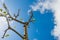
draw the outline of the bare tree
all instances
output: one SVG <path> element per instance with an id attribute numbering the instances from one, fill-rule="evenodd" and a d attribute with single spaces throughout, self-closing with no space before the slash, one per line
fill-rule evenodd
<path id="1" fill-rule="evenodd" d="M 30 16 L 27 22 L 23 22 L 17 19 L 19 17 L 20 9 L 18 9 L 18 12 L 16 16 L 14 13 L 14 17 L 11 16 L 9 11 L 6 5 L 5 4 L 4 2 L 3 5 L 3 6 L 6 11 L 5 13 L 4 11 L 5 15 L 1 13 L 0 12 L 0 16 L 1 16 L 5 17 L 8 25 L 8 28 L 6 29 L 2 38 L 4 38 L 6 33 L 8 30 L 12 30 L 14 32 L 20 37 L 23 39 L 21 40 L 28 40 L 28 34 L 27 30 L 29 23 L 33 21 L 32 19 L 33 15 L 32 9 L 29 13 L 30 13 Z M 23 29 L 24 27 L 24 35 L 22 35 L 15 30 L 16 29 L 11 28 L 10 23 L 9 25 L 9 21 L 11 21 L 13 20 L 24 25 Z M 0 9 L 1 12 L 3 10 L 1 9 Z M 6 14 L 6 12 L 7 12 L 7 13 Z M 12 20 L 10 20 L 10 19 L 11 19 Z"/>

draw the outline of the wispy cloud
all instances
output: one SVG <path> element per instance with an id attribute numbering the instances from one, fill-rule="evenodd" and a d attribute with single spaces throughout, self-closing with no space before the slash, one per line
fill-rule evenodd
<path id="1" fill-rule="evenodd" d="M 51 9 L 51 5 L 52 1 L 50 0 L 51 1 L 47 0 L 43 2 L 41 1 L 37 1 L 39 2 L 32 4 L 34 5 L 30 5 L 30 7 L 34 10 L 32 11 L 37 11 L 37 10 L 41 12 L 42 13 L 46 10 L 44 9 L 49 9 L 47 10 Z"/>
<path id="2" fill-rule="evenodd" d="M 52 31 L 52 35 L 54 35 L 54 37 L 57 37 L 57 40 L 60 40 L 60 0 L 46 0 L 43 2 L 38 0 L 38 2 L 33 4 L 34 5 L 29 6 L 31 7 L 32 10 L 33 8 L 33 11 L 40 11 L 42 14 L 45 10 L 45 9 L 49 10 L 50 9 L 54 11 L 54 15 L 55 19 L 53 20 L 56 22 L 53 22 L 57 25 L 55 25 L 53 30 Z"/>

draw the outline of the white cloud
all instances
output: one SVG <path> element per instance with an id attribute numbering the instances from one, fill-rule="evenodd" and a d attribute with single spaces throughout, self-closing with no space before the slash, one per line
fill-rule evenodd
<path id="1" fill-rule="evenodd" d="M 57 25 L 55 25 L 53 30 L 52 31 L 52 35 L 54 35 L 54 37 L 57 37 L 57 40 L 60 40 L 60 0 L 50 0 L 52 1 L 48 0 L 46 0 L 43 2 L 39 1 L 36 3 L 30 6 L 33 10 L 34 11 L 40 11 L 42 13 L 46 10 L 44 9 L 49 9 L 47 10 L 52 9 L 54 11 L 54 15 L 55 19 L 53 20 L 56 22 L 53 22 Z"/>
<path id="2" fill-rule="evenodd" d="M 32 11 L 37 11 L 37 10 L 41 12 L 42 13 L 46 10 L 44 9 L 49 9 L 47 10 L 51 9 L 51 3 L 53 3 L 48 0 L 44 2 L 42 2 L 40 1 L 32 5 L 29 6 L 34 10 Z"/>

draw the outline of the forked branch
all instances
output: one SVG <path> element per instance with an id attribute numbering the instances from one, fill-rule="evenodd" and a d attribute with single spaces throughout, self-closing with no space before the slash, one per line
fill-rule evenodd
<path id="1" fill-rule="evenodd" d="M 10 27 L 8 18 L 6 17 L 7 23 L 8 25 L 8 29 L 6 29 L 2 38 L 4 38 L 4 37 L 6 33 L 9 29 L 13 31 L 22 38 L 25 38 L 15 30 L 14 29 Z"/>
<path id="2" fill-rule="evenodd" d="M 10 18 L 22 24 L 26 24 L 25 23 L 21 21 L 16 19 L 17 18 L 13 18 L 10 14 L 8 9 L 5 4 L 4 2 L 3 5 L 3 6 Z M 19 10 L 18 13 L 19 15 Z M 18 16 L 18 15 L 17 14 L 17 16 Z"/>

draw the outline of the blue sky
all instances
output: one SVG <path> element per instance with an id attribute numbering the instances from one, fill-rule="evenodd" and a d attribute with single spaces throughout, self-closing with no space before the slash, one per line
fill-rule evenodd
<path id="1" fill-rule="evenodd" d="M 55 40 L 53 36 L 51 34 L 52 29 L 53 29 L 55 24 L 54 23 L 54 19 L 52 10 L 45 10 L 43 14 L 42 15 L 40 11 L 33 11 L 34 16 L 33 17 L 37 20 L 35 22 L 31 23 L 30 24 L 28 30 L 28 34 L 29 40 Z M 21 10 L 20 15 L 18 19 L 20 20 L 20 18 L 23 18 L 23 21 L 27 21 L 29 17 L 28 12 L 29 9 L 31 9 L 30 5 L 35 4 L 33 3 L 38 1 L 36 0 L 6 0 L 5 2 L 12 16 L 13 16 L 14 13 L 17 13 L 17 11 L 20 7 Z M 6 38 L 2 39 L 0 39 L 1 40 L 22 40 L 19 36 L 12 31 L 9 30 L 7 33 L 11 35 L 10 36 Z M 18 23 L 14 21 L 12 25 L 11 23 L 12 28 L 14 26 L 16 26 L 16 28 L 13 28 L 23 35 L 23 25 Z M 1 6 L 2 6 L 2 5 L 1 4 Z"/>

